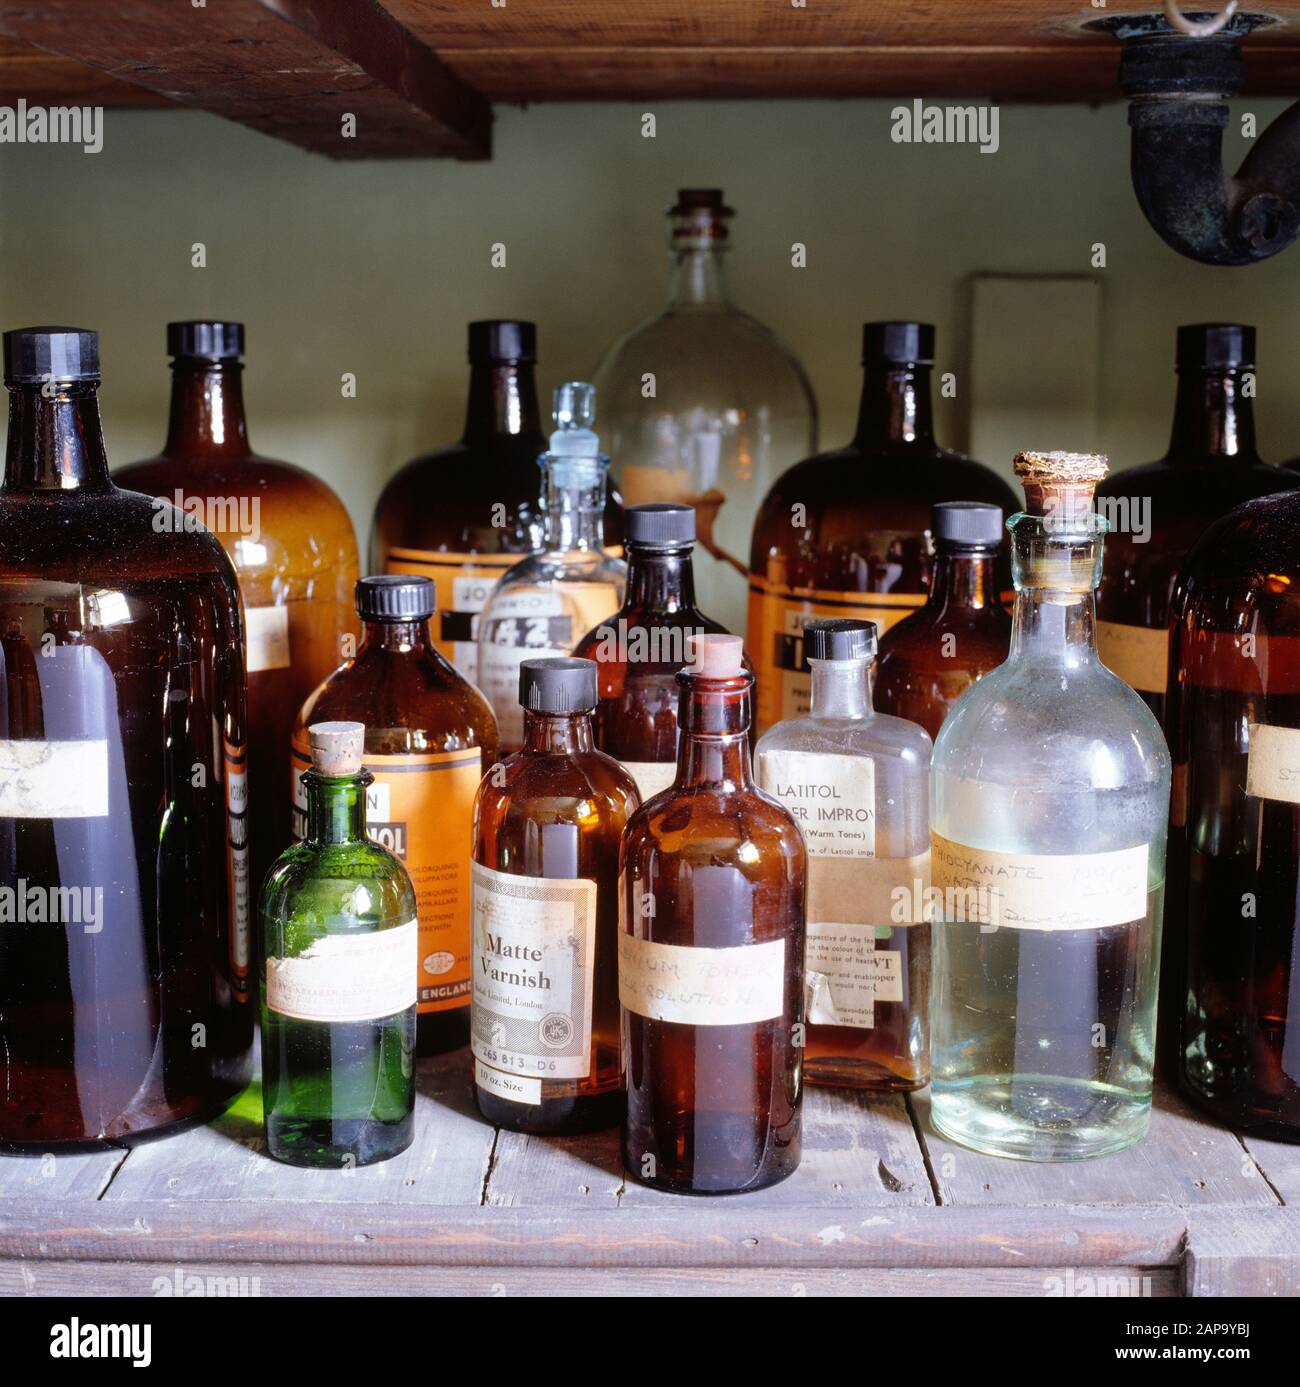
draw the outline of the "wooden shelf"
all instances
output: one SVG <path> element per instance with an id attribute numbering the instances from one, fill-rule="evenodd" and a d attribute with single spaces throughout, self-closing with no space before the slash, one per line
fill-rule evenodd
<path id="1" fill-rule="evenodd" d="M 1158 10 L 1157 0 L 1112 0 L 1104 10 L 1073 0 L 808 0 L 805 6 L 765 0 L 449 0 L 218 0 L 199 8 L 169 0 L 0 0 L 0 103 L 197 106 L 335 158 L 402 156 L 489 157 L 491 102 L 753 98 L 980 97 L 1004 101 L 1116 101 L 1119 44 L 1083 26 L 1101 16 Z M 1300 93 L 1300 0 L 1283 0 L 1265 8 L 1277 22 L 1246 41 L 1249 95 Z M 342 133 L 348 113 L 357 117 L 355 137 Z"/>
<path id="2" fill-rule="evenodd" d="M 806 1090 L 803 1164 L 787 1182 L 752 1195 L 706 1200 L 651 1192 L 625 1176 L 614 1131 L 569 1139 L 531 1138 L 493 1129 L 476 1116 L 469 1091 L 467 1054 L 462 1052 L 419 1066 L 416 1142 L 399 1158 L 349 1173 L 296 1170 L 265 1156 L 256 1102 L 246 1097 L 216 1124 L 131 1149 L 45 1160 L 0 1156 L 0 1294 L 154 1294 L 159 1277 L 257 1278 L 259 1294 L 509 1294 L 791 1294 L 794 1287 L 825 1294 L 1003 1295 L 1007 1294 L 1300 1295 L 1300 1146 L 1243 1139 L 1198 1119 L 1177 1098 L 1161 1094 L 1147 1140 L 1116 1156 L 1078 1164 L 1040 1165 L 983 1157 L 953 1146 L 931 1132 L 924 1095 L 869 1100 L 850 1091 Z"/>

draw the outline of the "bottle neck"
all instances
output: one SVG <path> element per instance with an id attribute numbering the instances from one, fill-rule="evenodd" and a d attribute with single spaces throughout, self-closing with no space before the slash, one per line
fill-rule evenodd
<path id="1" fill-rule="evenodd" d="M 596 470 L 597 480 L 591 481 L 592 469 L 588 467 L 576 469 L 566 464 L 559 466 L 549 464 L 544 468 L 543 499 L 546 511 L 544 547 L 551 552 L 599 549 L 603 546 L 603 520 L 605 505 L 605 465 L 602 461 Z"/>
<path id="2" fill-rule="evenodd" d="M 1009 660 L 1045 664 L 1056 670 L 1076 668 L 1097 661 L 1094 593 L 1101 575 L 1105 521 L 1090 513 L 1080 529 L 1064 529 L 1042 516 L 1022 514 L 1014 518 L 1012 533 L 1013 572 L 1016 590 Z"/>
<path id="3" fill-rule="evenodd" d="M 426 652 L 435 648 L 428 627 L 428 619 L 401 621 L 364 619 L 362 649 L 379 649 L 395 653 Z"/>
<path id="4" fill-rule="evenodd" d="M 903 448 L 933 451 L 935 447 L 930 387 L 930 365 L 905 366 L 868 363 L 865 370 L 854 444 L 860 449 Z"/>
<path id="5" fill-rule="evenodd" d="M 11 385 L 4 486 L 9 491 L 98 492 L 112 490 L 97 401 L 97 381 L 44 385 L 40 383 Z"/>
<path id="6" fill-rule="evenodd" d="M 723 257 L 726 251 L 716 245 L 689 245 L 675 248 L 672 253 L 669 302 L 672 309 L 723 306 L 729 301 Z"/>
<path id="7" fill-rule="evenodd" d="M 838 660 L 809 659 L 808 663 L 811 670 L 811 691 L 810 716 L 829 719 L 859 719 L 873 715 L 871 662 L 860 659 Z"/>
<path id="8" fill-rule="evenodd" d="M 570 755 L 594 750 L 591 712 L 564 714 L 539 713 L 524 709 L 523 749 L 530 752 Z"/>
<path id="9" fill-rule="evenodd" d="M 327 776 L 313 770 L 303 776 L 308 798 L 308 840 L 315 845 L 339 845 L 359 842 L 365 838 L 366 818 L 366 787 L 373 782 L 373 776 L 364 770 L 355 776 Z"/>
<path id="10" fill-rule="evenodd" d="M 472 364 L 464 437 L 467 443 L 500 437 L 542 433 L 533 362 L 479 362 Z"/>
<path id="11" fill-rule="evenodd" d="M 1208 462 L 1250 464 L 1258 461 L 1253 411 L 1253 397 L 1244 393 L 1246 371 L 1232 370 L 1213 374 L 1194 371 L 1179 372 L 1174 417 L 1167 460 L 1176 465 Z"/>
<path id="12" fill-rule="evenodd" d="M 992 550 L 956 548 L 942 542 L 938 547 L 932 575 L 928 606 L 939 611 L 950 606 L 979 610 L 996 604 L 994 577 L 995 554 Z"/>
<path id="13" fill-rule="evenodd" d="M 625 607 L 655 613 L 671 613 L 694 610 L 696 605 L 692 552 L 690 547 L 674 549 L 653 549 L 630 545 L 627 549 L 628 572 Z"/>
<path id="14" fill-rule="evenodd" d="M 678 787 L 704 787 L 718 789 L 749 789 L 753 786 L 749 739 L 753 678 L 747 674 L 726 679 L 706 679 L 684 672 L 677 677 L 682 688 L 679 705 Z"/>
<path id="15" fill-rule="evenodd" d="M 246 457 L 250 452 L 242 392 L 242 364 L 237 361 L 218 361 L 178 358 L 174 361 L 168 430 L 163 454 L 198 461 Z"/>

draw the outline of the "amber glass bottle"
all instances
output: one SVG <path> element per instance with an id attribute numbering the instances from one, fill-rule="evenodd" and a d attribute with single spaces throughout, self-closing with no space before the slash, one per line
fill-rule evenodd
<path id="1" fill-rule="evenodd" d="M 1247 499 L 1300 486 L 1300 476 L 1261 461 L 1256 450 L 1253 404 L 1255 389 L 1255 329 L 1237 324 L 1193 324 L 1177 329 L 1176 367 L 1178 379 L 1170 448 L 1161 460 L 1114 474 L 1097 488 L 1098 509 L 1110 522 L 1102 581 L 1097 593 L 1098 649 L 1103 662 L 1135 689 L 1163 721 L 1167 671 L 1170 600 L 1177 574 L 1191 546 L 1211 523 Z M 1166 959 L 1174 936 L 1166 925 Z"/>
<path id="2" fill-rule="evenodd" d="M 769 491 L 756 520 L 751 551 L 747 645 L 757 672 L 759 730 L 809 711 L 810 676 L 802 651 L 801 627 L 811 617 L 858 617 L 872 621 L 881 633 L 924 603 L 930 580 L 931 561 L 928 529 L 935 502 L 960 499 L 991 502 L 1009 513 L 1018 505 L 1010 487 L 988 468 L 939 447 L 934 440 L 929 377 L 934 359 L 934 327 L 914 322 L 866 323 L 863 333 L 864 381 L 856 435 L 848 447 L 809 458 L 787 471 Z M 1010 590 L 1009 562 L 1004 556 L 996 566 L 999 591 Z"/>
<path id="3" fill-rule="evenodd" d="M 595 718 L 597 746 L 620 761 L 635 780 L 643 801 L 670 784 L 676 775 L 678 689 L 676 674 L 693 659 L 694 642 L 701 634 L 725 631 L 696 606 L 692 556 L 696 518 L 693 506 L 681 503 L 652 503 L 628 507 L 623 515 L 628 570 L 626 596 L 621 609 L 586 635 L 574 651 L 575 656 L 598 662 L 600 703 Z"/>
<path id="4" fill-rule="evenodd" d="M 751 774 L 749 735 L 753 678 L 742 666 L 740 637 L 705 634 L 697 643 L 696 662 L 682 674 L 677 778 L 669 790 L 641 808 L 627 826 L 621 853 L 619 977 L 628 1099 L 623 1155 L 628 1173 L 647 1184 L 679 1192 L 715 1194 L 758 1189 L 787 1177 L 799 1164 L 803 1072 L 805 849 L 797 823 L 785 808 L 758 790 Z"/>
<path id="5" fill-rule="evenodd" d="M 289 737 L 301 702 L 348 652 L 343 639 L 357 633 L 351 595 L 359 570 L 354 529 L 343 505 L 327 485 L 298 466 L 257 456 L 250 447 L 241 389 L 244 328 L 237 322 L 187 321 L 167 324 L 167 349 L 172 359 L 173 382 L 168 436 L 161 455 L 123 467 L 115 476 L 122 486 L 172 501 L 218 537 L 236 568 L 244 606 L 248 695 L 248 770 L 251 788 L 248 816 L 254 893 L 279 853 L 291 840 L 288 804 L 281 790 L 287 779 Z"/>
<path id="6" fill-rule="evenodd" d="M 435 584 L 428 578 L 381 575 L 361 579 L 356 586 L 356 607 L 364 631 L 361 649 L 309 696 L 296 721 L 292 743 L 295 838 L 306 837 L 308 802 L 301 776 L 313 765 L 308 728 L 318 722 L 364 722 L 364 764 L 373 779 L 365 791 L 368 837 L 396 855 L 410 876 L 416 895 L 419 939 L 417 1048 L 425 1055 L 465 1045 L 469 1035 L 470 975 L 470 857 L 474 800 L 481 779 L 497 754 L 496 724 L 487 702 L 435 649 L 428 626 L 436 604 Z"/>
<path id="7" fill-rule="evenodd" d="M 388 482 L 377 504 L 371 546 L 372 567 L 377 571 L 430 576 L 437 583 L 437 613 L 432 629 L 436 648 L 466 679 L 477 679 L 476 620 L 497 580 L 523 555 L 542 548 L 544 517 L 539 501 L 542 480 L 537 460 L 546 450 L 535 381 L 536 329 L 534 323 L 514 320 L 488 320 L 469 323 L 470 386 L 464 432 L 459 442 L 413 459 Z M 606 496 L 604 544 L 615 547 L 620 541 L 620 501 L 612 492 Z"/>
<path id="8" fill-rule="evenodd" d="M 934 738 L 951 707 L 972 683 L 1006 660 L 1010 646 L 1011 618 L 1000 601 L 995 578 L 996 559 L 1005 537 L 1002 510 L 996 505 L 972 502 L 942 502 L 933 508 L 932 528 L 936 552 L 928 599 L 923 608 L 892 627 L 880 642 L 876 675 L 876 709 L 919 724 Z"/>
<path id="9" fill-rule="evenodd" d="M 1184 1090 L 1224 1122 L 1265 1136 L 1300 1141 L 1300 493 L 1250 500 L 1210 527 L 1191 550 L 1174 592 L 1167 724 L 1174 763 L 1167 917 L 1179 967 L 1161 980 L 1161 1057 L 1180 1077 Z"/>
<path id="10" fill-rule="evenodd" d="M 98 413 L 97 334 L 68 328 L 34 328 L 4 334 L 4 360 L 10 407 L 5 476 L 0 492 L 0 724 L 0 888 L 10 911 L 0 929 L 0 1146 L 39 1150 L 124 1140 L 217 1113 L 249 1081 L 253 1022 L 247 866 L 233 848 L 248 793 L 244 777 L 244 682 L 238 589 L 231 564 L 211 534 L 192 528 L 172 505 L 119 489 L 110 481 Z"/>
<path id="11" fill-rule="evenodd" d="M 473 861 L 473 978 L 472 1043 L 476 1100 L 483 1116 L 497 1125 L 529 1133 L 571 1133 L 615 1125 L 623 1114 L 617 975 L 619 837 L 639 801 L 633 781 L 615 761 L 595 749 L 590 718 L 597 702 L 595 664 L 586 660 L 552 658 L 524 660 L 520 668 L 520 701 L 525 711 L 525 744 L 483 780 L 475 810 Z"/>

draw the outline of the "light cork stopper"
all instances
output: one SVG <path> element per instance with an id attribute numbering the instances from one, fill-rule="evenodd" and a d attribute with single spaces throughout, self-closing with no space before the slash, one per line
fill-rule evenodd
<path id="1" fill-rule="evenodd" d="M 1092 511 L 1096 486 L 1108 475 L 1108 461 L 1105 455 L 1086 453 L 1025 451 L 1016 454 L 1013 462 L 1014 470 L 1024 489 L 1027 511 L 1032 514 L 1055 517 L 1069 523 L 1081 520 Z"/>
<path id="2" fill-rule="evenodd" d="M 713 679 L 723 679 L 738 676 L 743 673 L 743 641 L 740 636 L 727 634 L 702 634 L 694 641 L 694 658 L 690 671 L 693 675 Z"/>
<path id="3" fill-rule="evenodd" d="M 361 771 L 365 725 L 361 722 L 333 721 L 315 724 L 307 730 L 314 769 L 323 774 L 333 776 L 354 775 Z"/>

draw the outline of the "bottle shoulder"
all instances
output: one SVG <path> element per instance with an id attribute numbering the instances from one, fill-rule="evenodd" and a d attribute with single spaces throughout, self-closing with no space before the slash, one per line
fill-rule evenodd
<path id="1" fill-rule="evenodd" d="M 379 844 L 366 839 L 344 844 L 295 844 L 283 853 L 269 873 L 261 894 L 261 914 L 268 925 L 314 927 L 321 932 L 364 932 L 405 923 L 416 916 L 416 901 L 411 881 L 400 861 Z"/>

